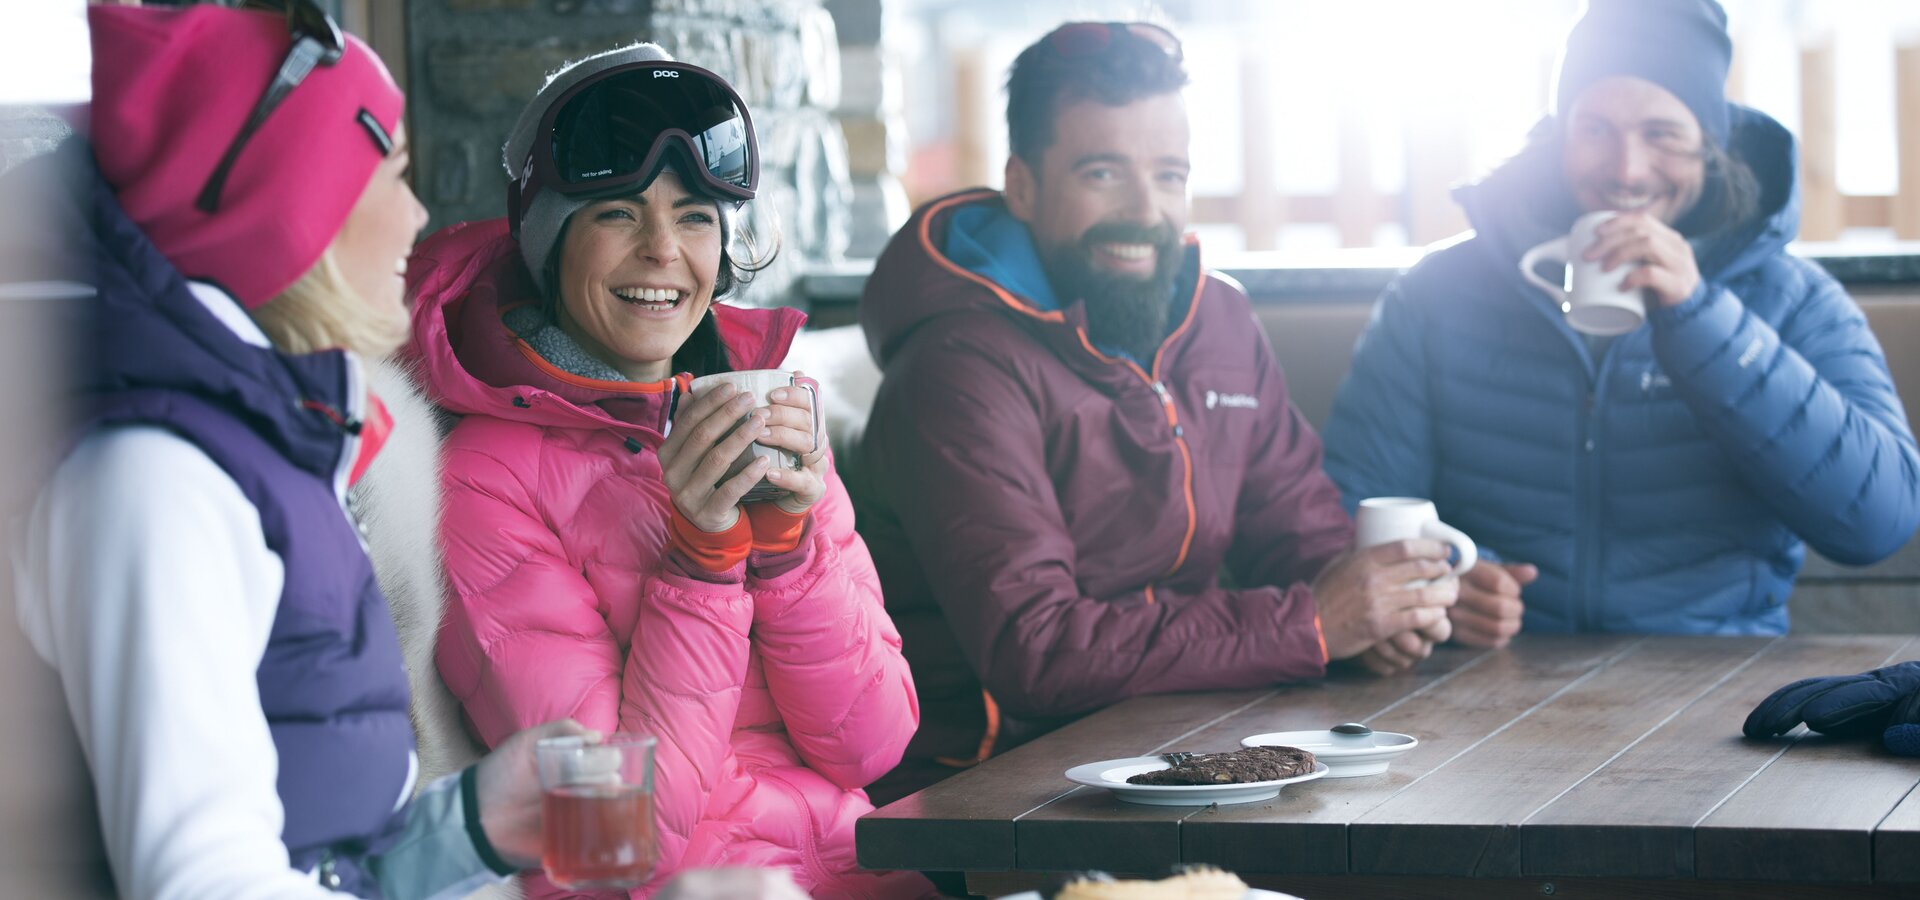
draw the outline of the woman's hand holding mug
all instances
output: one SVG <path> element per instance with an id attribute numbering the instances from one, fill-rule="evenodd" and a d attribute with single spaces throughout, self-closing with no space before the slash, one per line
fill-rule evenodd
<path id="1" fill-rule="evenodd" d="M 775 502 L 782 510 L 795 515 L 803 514 L 822 498 L 825 492 L 827 437 L 823 429 L 815 431 L 819 419 L 814 410 L 815 391 L 796 386 L 771 390 L 767 433 L 757 443 L 786 451 L 798 458 L 799 467 L 794 469 L 774 467 L 765 474 L 771 483 L 786 493 Z M 806 377 L 797 370 L 792 374 L 797 383 Z"/>
<path id="2" fill-rule="evenodd" d="M 753 442 L 766 436 L 771 410 L 754 409 L 754 396 L 729 384 L 716 384 L 684 401 L 658 453 L 666 483 L 677 508 L 688 521 L 705 532 L 725 532 L 738 523 L 740 501 L 766 474 L 771 464 L 766 457 L 757 457 L 729 477 L 728 470 Z"/>

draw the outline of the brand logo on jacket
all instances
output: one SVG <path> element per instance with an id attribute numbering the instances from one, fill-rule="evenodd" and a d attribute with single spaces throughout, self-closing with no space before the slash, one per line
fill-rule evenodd
<path id="1" fill-rule="evenodd" d="M 1227 393 L 1219 393 L 1209 389 L 1205 394 L 1205 406 L 1209 409 L 1222 408 L 1259 409 L 1259 401 L 1257 397 L 1249 394 Z"/>

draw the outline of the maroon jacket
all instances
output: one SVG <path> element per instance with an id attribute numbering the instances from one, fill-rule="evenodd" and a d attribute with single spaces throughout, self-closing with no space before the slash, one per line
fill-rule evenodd
<path id="1" fill-rule="evenodd" d="M 1197 242 L 1187 239 L 1187 275 L 1173 312 L 1179 321 L 1147 367 L 1097 351 L 1087 337 L 1082 303 L 1051 312 L 944 256 L 950 214 L 964 204 L 1003 204 L 995 191 L 972 191 L 931 202 L 892 239 L 865 288 L 860 315 L 870 349 L 886 374 L 862 443 L 861 521 L 921 695 L 924 723 L 907 756 L 974 758 L 999 720 L 980 692 L 983 686 L 1007 718 L 1005 732 L 1019 740 L 1055 723 L 1031 720 L 1078 715 L 1142 693 L 1243 688 L 1323 675 L 1326 657 L 1309 582 L 1352 538 L 1337 489 L 1321 471 L 1321 442 L 1287 397 L 1283 376 L 1246 295 L 1222 276 L 1200 274 Z"/>

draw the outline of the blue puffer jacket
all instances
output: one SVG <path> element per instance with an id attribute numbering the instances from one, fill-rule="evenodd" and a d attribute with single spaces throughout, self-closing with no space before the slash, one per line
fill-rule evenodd
<path id="1" fill-rule="evenodd" d="M 1788 630 L 1786 600 L 1804 558 L 1803 540 L 1843 564 L 1870 564 L 1900 547 L 1920 524 L 1920 457 L 1879 346 L 1859 308 L 1827 273 L 1783 249 L 1798 227 L 1794 140 L 1778 123 L 1758 112 L 1736 108 L 1734 144 L 1762 181 L 1761 217 L 1725 236 L 1693 245 L 1703 278 L 1700 289 L 1681 305 L 1653 310 L 1643 328 L 1615 339 L 1598 358 L 1566 324 L 1555 301 L 1523 282 L 1516 264 L 1524 249 L 1565 231 L 1572 215 L 1555 158 L 1529 152 L 1456 195 L 1476 229 L 1473 237 L 1432 254 L 1386 290 L 1361 340 L 1324 435 L 1328 468 L 1350 506 L 1368 495 L 1425 496 L 1496 558 L 1536 563 L 1541 577 L 1524 592 L 1527 631 L 1617 631 L 1708 634 L 1779 634 Z"/>

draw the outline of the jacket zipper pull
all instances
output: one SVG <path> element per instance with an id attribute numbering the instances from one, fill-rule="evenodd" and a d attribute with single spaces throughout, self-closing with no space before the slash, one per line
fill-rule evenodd
<path id="1" fill-rule="evenodd" d="M 1162 381 L 1151 381 L 1151 387 L 1161 402 L 1174 437 L 1181 438 L 1185 431 L 1177 419 L 1177 412 L 1169 390 L 1165 386 Z"/>

